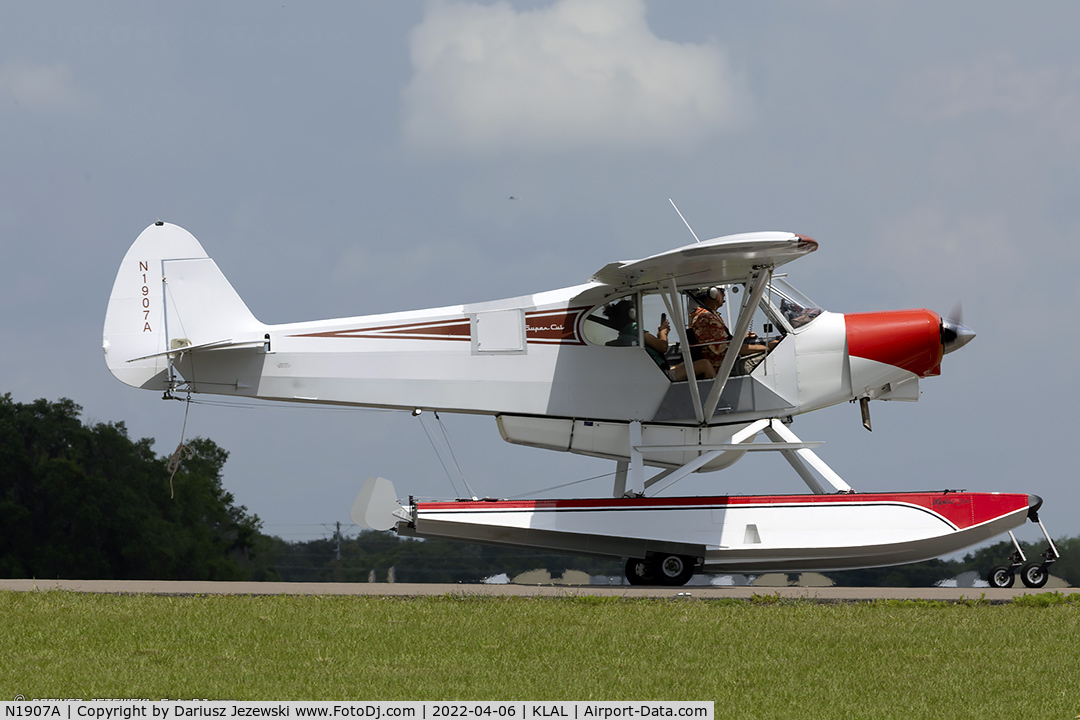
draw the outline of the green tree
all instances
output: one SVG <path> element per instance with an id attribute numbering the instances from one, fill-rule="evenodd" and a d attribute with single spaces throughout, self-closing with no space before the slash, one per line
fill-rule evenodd
<path id="1" fill-rule="evenodd" d="M 208 439 L 191 440 L 194 456 L 184 461 L 173 479 L 176 499 L 170 499 L 168 462 L 154 454 L 151 439 L 131 440 L 122 422 L 85 425 L 79 419 L 81 408 L 69 399 L 15 403 L 7 393 L 0 398 L 0 575 L 11 577 L 52 577 L 112 579 L 240 579 L 255 575 L 273 577 L 257 564 L 257 551 L 268 543 L 259 532 L 261 523 L 223 489 L 221 473 L 228 454 Z"/>

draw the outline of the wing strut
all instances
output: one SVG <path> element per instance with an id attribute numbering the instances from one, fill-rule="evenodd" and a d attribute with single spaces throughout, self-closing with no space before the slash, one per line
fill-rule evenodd
<path id="1" fill-rule="evenodd" d="M 731 336 L 731 340 L 704 407 L 704 422 L 708 422 L 715 412 L 723 390 L 729 379 L 743 342 L 753 318 L 753 310 L 760 301 L 765 289 L 769 284 L 768 280 L 772 269 L 768 267 L 755 267 L 745 281 L 747 288 L 753 287 L 744 297 L 740 310 L 739 319 Z"/>
<path id="2" fill-rule="evenodd" d="M 705 416 L 693 364 L 692 356 L 687 329 L 688 321 L 683 312 L 683 305 L 679 300 L 679 293 L 676 281 L 673 277 L 669 279 L 667 293 L 660 294 L 673 321 L 680 341 L 680 346 L 696 418 L 699 424 L 704 424 Z"/>

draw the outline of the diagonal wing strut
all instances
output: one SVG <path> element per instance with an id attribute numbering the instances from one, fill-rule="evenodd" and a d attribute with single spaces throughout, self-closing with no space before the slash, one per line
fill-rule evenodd
<path id="1" fill-rule="evenodd" d="M 740 309 L 739 319 L 733 332 L 728 348 L 704 406 L 704 423 L 709 421 L 715 412 L 723 390 L 728 382 L 735 363 L 739 356 L 739 350 L 750 326 L 753 316 L 753 309 L 760 301 L 771 275 L 771 267 L 756 266 L 745 281 L 747 288 L 753 288 L 745 294 Z"/>

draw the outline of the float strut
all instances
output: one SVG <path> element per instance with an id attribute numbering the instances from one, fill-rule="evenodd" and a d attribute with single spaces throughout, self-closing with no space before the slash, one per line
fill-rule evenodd
<path id="1" fill-rule="evenodd" d="M 1010 568 L 1010 572 L 1015 572 L 1022 564 L 1026 562 L 1026 557 L 1020 545 L 1012 531 L 1010 529 L 1008 533 L 1014 545 L 1015 551 L 1010 558 L 1011 567 Z"/>
<path id="2" fill-rule="evenodd" d="M 1036 521 L 1048 543 L 1048 548 L 1041 554 L 1045 561 L 1044 564 L 1044 568 L 1061 557 L 1057 549 L 1045 527 L 1040 519 L 1036 518 Z"/>

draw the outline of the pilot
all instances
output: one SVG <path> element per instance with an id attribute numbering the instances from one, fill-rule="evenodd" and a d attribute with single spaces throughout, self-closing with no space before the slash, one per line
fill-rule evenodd
<path id="1" fill-rule="evenodd" d="M 707 361 L 712 370 L 711 374 L 698 375 L 700 377 L 715 377 L 722 363 L 731 340 L 731 335 L 724 321 L 718 313 L 725 301 L 725 290 L 721 287 L 715 286 L 703 291 L 696 297 L 699 305 L 692 313 L 689 326 L 694 334 L 703 359 Z M 739 355 L 744 356 L 734 369 L 736 374 L 748 374 L 763 359 L 768 347 L 762 344 L 744 343 L 739 348 Z M 746 338 L 753 340 L 757 337 L 750 332 Z M 699 362 L 695 362 L 695 373 L 698 369 Z"/>

